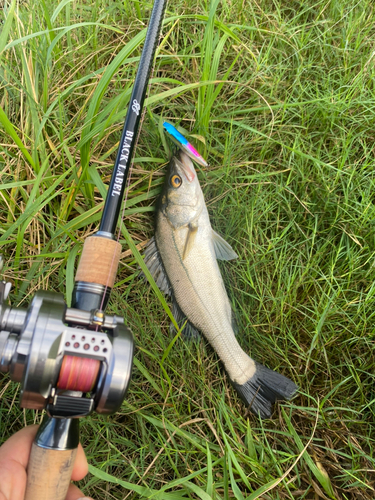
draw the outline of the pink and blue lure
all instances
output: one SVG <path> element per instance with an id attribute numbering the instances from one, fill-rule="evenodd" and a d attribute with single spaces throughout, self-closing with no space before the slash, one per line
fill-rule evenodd
<path id="1" fill-rule="evenodd" d="M 164 122 L 163 125 L 164 128 L 171 140 L 184 151 L 186 152 L 191 159 L 195 161 L 200 165 L 206 167 L 208 166 L 207 162 L 204 159 L 188 141 L 173 125 L 167 122 Z"/>

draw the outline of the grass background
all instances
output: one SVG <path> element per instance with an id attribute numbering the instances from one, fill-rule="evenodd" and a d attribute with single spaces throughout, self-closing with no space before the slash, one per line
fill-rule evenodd
<path id="1" fill-rule="evenodd" d="M 374 237 L 375 11 L 371 0 L 240 0 L 214 1 L 169 0 L 135 160 L 122 231 L 124 252 L 109 312 L 123 315 L 134 332 L 137 348 L 132 384 L 120 412 L 108 419 L 94 414 L 81 422 L 81 437 L 90 465 L 90 473 L 80 486 L 95 499 L 285 499 L 374 499 L 375 493 L 374 420 L 375 410 Z M 26 0 L 3 2 L 0 41 L 0 248 L 5 260 L 3 277 L 13 283 L 12 304 L 25 306 L 38 288 L 63 291 L 69 304 L 77 261 L 85 237 L 96 231 L 152 6 L 151 2 L 127 1 Z M 214 353 L 205 344 L 186 344 L 170 337 L 166 308 L 149 285 L 138 279 L 141 248 L 153 233 L 153 209 L 169 151 L 160 126 L 164 118 L 181 127 L 211 165 L 199 174 L 214 228 L 224 236 L 241 257 L 221 267 L 240 324 L 240 344 L 259 361 L 294 379 L 301 391 L 292 402 L 277 404 L 272 419 L 263 422 L 248 414 L 227 381 Z M 25 425 L 40 421 L 41 414 L 17 408 L 19 386 L 3 375 L 0 387 L 0 435 L 3 440 Z"/>

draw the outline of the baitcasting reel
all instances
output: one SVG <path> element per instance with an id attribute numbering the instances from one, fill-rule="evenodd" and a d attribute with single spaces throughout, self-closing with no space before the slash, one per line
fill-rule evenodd
<path id="1" fill-rule="evenodd" d="M 43 291 L 37 291 L 28 309 L 7 307 L 5 303 L 10 287 L 8 283 L 0 282 L 0 371 L 9 372 L 12 380 L 21 383 L 20 407 L 40 410 L 45 409 L 51 417 L 64 418 L 73 418 L 88 415 L 93 411 L 104 414 L 114 413 L 121 405 L 130 381 L 134 346 L 132 334 L 121 317 L 106 315 L 100 310 L 90 312 L 67 307 L 61 294 Z"/>

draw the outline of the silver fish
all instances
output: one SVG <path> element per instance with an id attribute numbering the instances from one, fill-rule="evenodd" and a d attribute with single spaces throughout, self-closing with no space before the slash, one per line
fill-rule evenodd
<path id="1" fill-rule="evenodd" d="M 184 152 L 179 151 L 171 160 L 157 211 L 155 237 L 151 239 L 145 253 L 145 263 L 161 291 L 171 296 L 173 301 L 173 315 L 181 328 L 188 321 L 183 332 L 189 336 L 196 336 L 199 331 L 203 333 L 222 361 L 231 382 L 244 402 L 252 412 L 266 418 L 271 416 L 271 405 L 278 399 L 289 399 L 295 394 L 297 387 L 290 379 L 257 363 L 244 352 L 237 340 L 233 328 L 234 320 L 232 310 L 218 265 L 217 260 L 230 260 L 238 257 L 229 244 L 212 229 L 203 194 L 192 161 Z"/>

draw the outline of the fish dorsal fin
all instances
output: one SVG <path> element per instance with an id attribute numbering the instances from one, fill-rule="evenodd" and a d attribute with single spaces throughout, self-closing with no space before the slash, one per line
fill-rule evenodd
<path id="1" fill-rule="evenodd" d="M 149 242 L 146 248 L 144 256 L 144 262 L 155 281 L 155 282 L 160 290 L 167 295 L 171 295 L 172 291 L 170 283 L 163 264 L 157 247 L 156 242 L 154 237 L 152 237 Z M 145 279 L 145 275 L 141 272 L 141 277 L 142 275 Z"/>
<path id="2" fill-rule="evenodd" d="M 238 256 L 231 246 L 217 233 L 212 229 L 212 239 L 214 247 L 216 258 L 219 260 L 232 260 L 238 258 Z"/>
<path id="3" fill-rule="evenodd" d="M 185 341 L 199 341 L 201 338 L 201 334 L 193 324 L 189 321 L 187 319 L 185 315 L 179 306 L 174 297 L 173 299 L 172 308 L 172 312 L 175 319 L 180 329 L 183 328 L 181 335 Z M 176 332 L 176 328 L 172 322 L 170 325 L 170 332 L 174 335 Z"/>
<path id="4" fill-rule="evenodd" d="M 198 226 L 194 224 L 189 224 L 188 226 L 188 230 L 185 243 L 182 259 L 185 260 L 188 255 L 193 247 L 196 235 L 198 230 Z"/>

